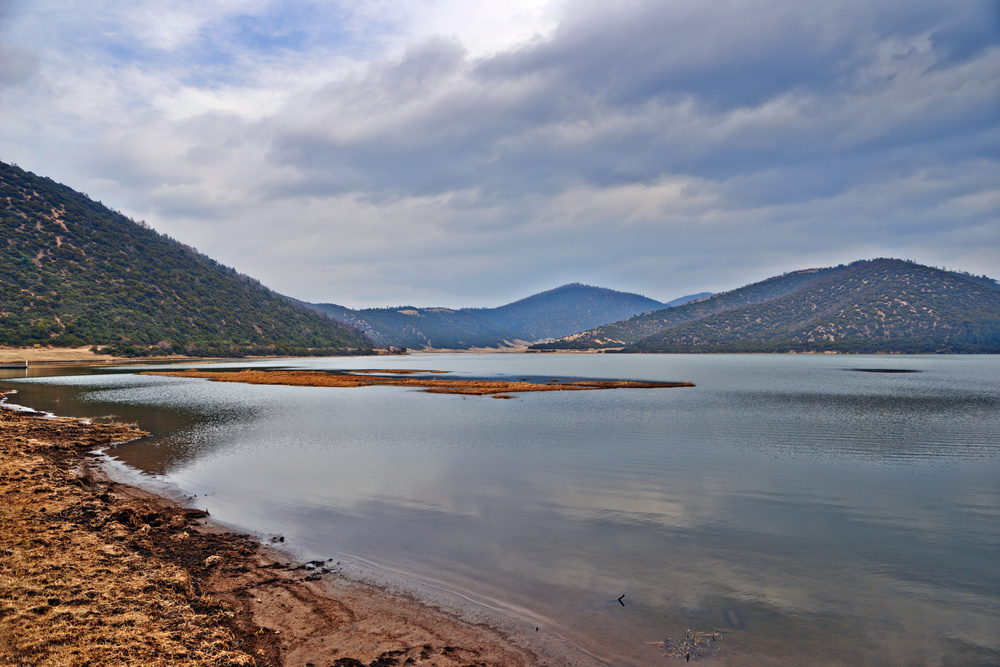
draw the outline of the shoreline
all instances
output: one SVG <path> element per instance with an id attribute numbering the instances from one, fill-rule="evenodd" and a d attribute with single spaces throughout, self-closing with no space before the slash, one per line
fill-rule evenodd
<path id="1" fill-rule="evenodd" d="M 469 620 L 406 595 L 343 577 L 337 563 L 321 561 L 297 564 L 286 554 L 213 522 L 204 511 L 183 507 L 182 502 L 112 478 L 98 451 L 145 435 L 132 425 L 91 423 L 87 420 L 33 414 L 0 404 L 0 530 L 5 536 L 0 566 L 0 654 L 35 663 L 254 665 L 434 665 L 441 666 L 562 664 L 489 624 Z"/>

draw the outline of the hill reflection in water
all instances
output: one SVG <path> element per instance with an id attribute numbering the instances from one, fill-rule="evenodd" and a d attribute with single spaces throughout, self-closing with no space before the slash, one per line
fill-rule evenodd
<path id="1" fill-rule="evenodd" d="M 687 630 L 723 630 L 722 647 L 712 659 L 724 664 L 750 664 L 760 659 L 833 664 L 938 663 L 991 664 L 999 655 L 1000 582 L 995 578 L 995 556 L 1000 540 L 1000 359 L 992 357 L 677 356 L 531 355 L 418 355 L 393 361 L 402 367 L 443 369 L 467 377 L 532 376 L 690 380 L 698 386 L 684 390 L 572 392 L 521 395 L 513 400 L 427 394 L 399 387 L 330 388 L 259 386 L 120 374 L 43 379 L 33 390 L 61 395 L 60 405 L 121 414 L 145 427 L 157 423 L 157 437 L 117 448 L 112 455 L 194 493 L 216 518 L 264 534 L 281 534 L 298 553 L 354 562 L 358 573 L 460 606 L 462 599 L 439 592 L 444 588 L 482 603 L 471 610 L 502 609 L 616 664 L 646 664 L 663 658 L 661 642 Z M 359 358 L 230 364 L 308 369 L 359 368 Z M 859 367 L 920 373 L 845 373 Z"/>

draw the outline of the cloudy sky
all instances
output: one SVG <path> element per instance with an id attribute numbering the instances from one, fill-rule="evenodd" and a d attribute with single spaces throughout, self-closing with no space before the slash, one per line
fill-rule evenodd
<path id="1" fill-rule="evenodd" d="M 790 270 L 889 255 L 1000 278 L 1000 1 L 878 0 L 753 0 L 488 0 L 328 0 L 0 0 L 0 159 L 69 185 L 291 296 L 352 306 L 494 306 L 569 282 L 584 282 L 668 300 L 692 292 L 726 290 Z"/>

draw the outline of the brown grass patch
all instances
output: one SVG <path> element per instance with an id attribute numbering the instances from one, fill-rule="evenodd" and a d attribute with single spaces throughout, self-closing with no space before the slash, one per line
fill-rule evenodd
<path id="1" fill-rule="evenodd" d="M 396 377 L 377 375 L 357 375 L 346 373 L 329 373 L 314 371 L 264 371 L 258 370 L 224 371 L 186 370 L 173 372 L 148 372 L 143 374 L 206 379 L 223 382 L 237 382 L 255 384 L 326 387 L 396 386 L 422 388 L 429 393 L 440 393 L 474 395 L 488 395 L 521 392 L 564 391 L 608 389 L 632 389 L 694 387 L 690 382 L 654 382 L 623 380 L 588 380 L 561 382 L 554 379 L 545 384 L 538 384 L 527 381 L 449 379 Z"/>
<path id="2" fill-rule="evenodd" d="M 86 346 L 75 348 L 20 348 L 4 346 L 0 346 L 0 363 L 19 363 L 26 360 L 31 364 L 51 362 L 59 363 L 72 362 L 107 362 L 119 359 L 111 355 L 97 354 L 91 351 L 91 346 Z"/>
<path id="3" fill-rule="evenodd" d="M 228 609 L 202 597 L 197 579 L 182 567 L 153 555 L 157 549 L 149 522 L 161 525 L 166 517 L 152 504 L 129 506 L 116 502 L 109 488 L 75 472 L 75 462 L 90 449 L 141 436 L 143 432 L 122 424 L 88 424 L 75 420 L 36 418 L 0 409 L 0 656 L 1 665 L 251 665 L 254 658 L 236 647 Z M 179 532 L 189 521 L 179 509 L 173 522 Z"/>

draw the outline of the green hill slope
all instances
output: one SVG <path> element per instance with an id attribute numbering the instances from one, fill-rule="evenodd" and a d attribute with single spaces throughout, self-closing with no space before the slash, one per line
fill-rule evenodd
<path id="1" fill-rule="evenodd" d="M 624 352 L 892 352 L 915 353 L 954 352 L 1000 353 L 1000 284 L 988 278 L 941 270 L 899 260 L 879 259 L 831 268 L 794 272 L 668 311 L 621 322 L 554 343 L 558 347 L 622 347 Z"/>
<path id="2" fill-rule="evenodd" d="M 539 349 L 599 349 L 629 345 L 670 327 L 704 318 L 713 314 L 775 299 L 822 280 L 831 274 L 836 274 L 839 269 L 814 269 L 791 273 L 707 298 L 688 302 L 675 307 L 642 314 L 548 343 L 532 346 Z"/>
<path id="3" fill-rule="evenodd" d="M 298 306 L 255 281 L 60 184 L 0 162 L 0 223 L 5 243 L 0 249 L 0 344 L 21 346 L 35 344 L 73 346 L 88 344 L 107 346 L 113 352 L 138 355 L 180 353 L 196 355 L 242 356 L 248 354 L 327 354 L 371 352 L 372 345 L 360 332 Z"/>

